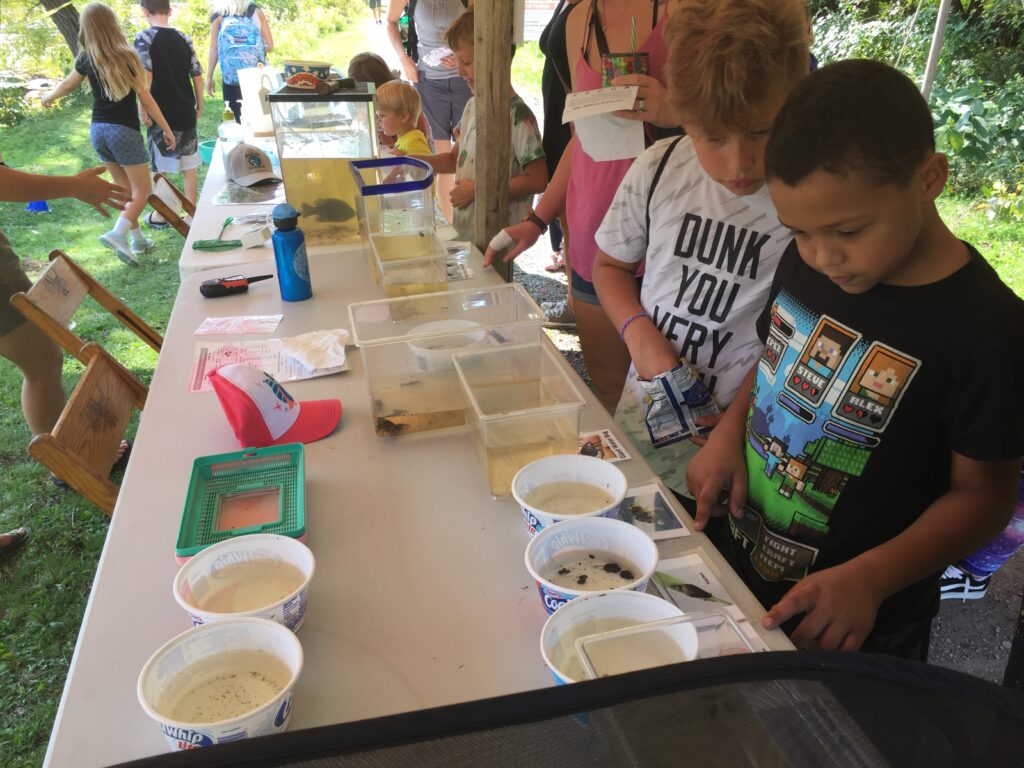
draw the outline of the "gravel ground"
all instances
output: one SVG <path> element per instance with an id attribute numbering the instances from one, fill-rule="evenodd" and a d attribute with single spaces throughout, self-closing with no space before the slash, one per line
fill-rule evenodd
<path id="1" fill-rule="evenodd" d="M 1013 638 L 1024 589 L 1024 556 L 1012 560 L 993 577 L 988 593 L 984 599 L 971 601 L 942 601 L 939 614 L 933 623 L 929 659 L 931 663 L 971 674 L 1001 684 Z M 537 302 L 563 299 L 567 293 L 565 272 L 549 273 L 542 268 L 550 262 L 550 245 L 546 236 L 516 260 L 515 280 L 522 283 Z M 549 336 L 583 378 L 589 383 L 575 331 L 547 330 Z"/>

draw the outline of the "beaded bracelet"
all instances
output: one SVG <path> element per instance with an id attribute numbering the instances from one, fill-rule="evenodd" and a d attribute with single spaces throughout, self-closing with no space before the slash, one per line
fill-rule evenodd
<path id="1" fill-rule="evenodd" d="M 646 312 L 638 312 L 625 320 L 620 328 L 620 339 L 624 341 L 624 334 L 629 325 L 638 319 L 647 317 Z"/>

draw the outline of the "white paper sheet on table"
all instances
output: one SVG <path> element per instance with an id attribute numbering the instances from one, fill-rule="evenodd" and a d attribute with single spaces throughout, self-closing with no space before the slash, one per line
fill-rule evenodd
<path id="1" fill-rule="evenodd" d="M 337 373 L 348 369 L 348 363 L 329 369 L 309 369 L 285 353 L 282 339 L 265 339 L 261 340 L 236 340 L 223 342 L 211 341 L 200 341 L 196 344 L 189 384 L 189 392 L 212 391 L 207 374 L 221 366 L 234 363 L 246 364 L 268 373 L 280 382 L 297 381 Z"/>
<path id="2" fill-rule="evenodd" d="M 689 532 L 666 499 L 657 484 L 652 483 L 628 489 L 614 516 L 642 530 L 654 541 L 689 536 Z"/>
<path id="3" fill-rule="evenodd" d="M 281 340 L 285 353 L 310 370 L 339 370 L 347 367 L 346 347 L 350 340 L 350 332 L 344 328 L 326 330 L 319 330 L 287 338 Z"/>
<path id="4" fill-rule="evenodd" d="M 733 618 L 756 652 L 769 650 L 717 577 L 710 565 L 700 553 L 696 552 L 669 559 L 661 559 L 652 582 L 657 592 L 665 599 L 674 604 L 685 613 L 701 612 L 711 610 L 723 610 Z"/>
<path id="5" fill-rule="evenodd" d="M 263 333 L 274 333 L 283 318 L 283 313 L 274 315 L 254 315 L 208 318 L 195 330 L 195 335 L 213 335 L 217 334 L 232 335 Z"/>

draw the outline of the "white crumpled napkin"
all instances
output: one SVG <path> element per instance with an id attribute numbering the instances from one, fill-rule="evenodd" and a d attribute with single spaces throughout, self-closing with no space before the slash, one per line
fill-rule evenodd
<path id="1" fill-rule="evenodd" d="M 336 372 L 348 369 L 345 348 L 350 338 L 349 330 L 342 328 L 316 331 L 281 339 L 281 348 L 283 352 L 310 370 L 326 372 Z"/>

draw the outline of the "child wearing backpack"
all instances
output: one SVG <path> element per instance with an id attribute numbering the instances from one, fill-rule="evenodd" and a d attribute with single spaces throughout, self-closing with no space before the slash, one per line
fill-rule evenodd
<path id="1" fill-rule="evenodd" d="M 260 8 L 248 0 L 215 0 L 212 4 L 210 46 L 206 79 L 206 91 L 211 97 L 215 95 L 213 74 L 219 62 L 222 73 L 222 97 L 234 114 L 236 123 L 241 121 L 241 90 L 237 73 L 239 69 L 258 66 L 267 62 L 266 55 L 273 50 L 274 45 L 268 21 Z"/>
<path id="2" fill-rule="evenodd" d="M 785 96 L 808 72 L 809 41 L 804 0 L 682 0 L 668 23 L 668 91 L 687 136 L 660 140 L 639 156 L 625 176 L 596 235 L 598 248 L 593 281 L 602 307 L 629 349 L 632 364 L 614 417 L 660 477 L 692 512 L 684 470 L 699 446 L 680 431 L 669 436 L 648 425 L 648 400 L 644 384 L 684 363 L 694 367 L 718 406 L 726 408 L 761 349 L 754 323 L 766 299 L 776 266 L 792 235 L 779 221 L 764 184 L 764 149 L 771 123 Z M 636 273 L 646 261 L 646 271 L 638 291 Z"/>
<path id="3" fill-rule="evenodd" d="M 49 108 L 58 99 L 72 92 L 88 78 L 93 94 L 93 103 L 90 134 L 92 145 L 117 185 L 131 189 L 132 196 L 111 230 L 100 237 L 101 244 L 114 251 L 122 262 L 137 267 L 139 263 L 136 257 L 154 247 L 153 241 L 142 234 L 137 221 L 152 186 L 147 165 L 149 159 L 141 133 L 136 98 L 161 131 L 165 145 L 172 151 L 176 145 L 175 135 L 149 91 L 143 66 L 134 49 L 129 46 L 113 11 L 101 2 L 91 2 L 81 10 L 79 39 L 81 50 L 75 61 L 73 70 L 53 91 L 42 98 L 43 107 Z"/>

